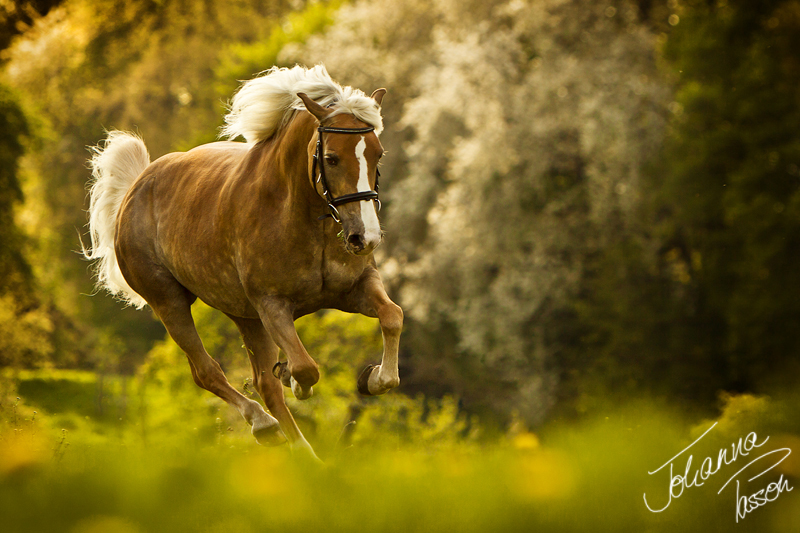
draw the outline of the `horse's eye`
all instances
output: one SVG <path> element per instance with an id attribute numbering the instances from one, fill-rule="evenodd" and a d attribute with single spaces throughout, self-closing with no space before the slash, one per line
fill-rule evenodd
<path id="1" fill-rule="evenodd" d="M 326 154 L 325 157 L 325 163 L 330 166 L 335 166 L 338 164 L 339 160 L 338 156 L 334 154 Z"/>

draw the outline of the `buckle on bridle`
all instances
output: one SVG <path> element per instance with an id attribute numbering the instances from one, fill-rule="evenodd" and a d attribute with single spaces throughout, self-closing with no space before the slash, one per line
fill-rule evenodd
<path id="1" fill-rule="evenodd" d="M 341 218 L 339 213 L 335 206 L 329 203 L 328 206 L 331 212 L 321 217 L 319 217 L 319 219 L 323 219 L 328 217 L 333 218 L 334 221 L 340 224 L 341 224 Z"/>

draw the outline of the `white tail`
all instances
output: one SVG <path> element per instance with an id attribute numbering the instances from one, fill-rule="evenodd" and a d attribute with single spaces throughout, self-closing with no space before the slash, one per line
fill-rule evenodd
<path id="1" fill-rule="evenodd" d="M 91 243 L 91 249 L 87 250 L 83 246 L 83 256 L 89 260 L 98 260 L 95 269 L 98 288 L 106 288 L 110 293 L 138 309 L 146 306 L 146 301 L 129 286 L 121 273 L 115 252 L 115 235 L 117 215 L 124 197 L 135 180 L 151 162 L 144 142 L 135 134 L 118 131 L 110 131 L 103 143 L 91 149 L 93 154 L 90 162 L 93 178 L 90 191 L 89 224 Z"/>

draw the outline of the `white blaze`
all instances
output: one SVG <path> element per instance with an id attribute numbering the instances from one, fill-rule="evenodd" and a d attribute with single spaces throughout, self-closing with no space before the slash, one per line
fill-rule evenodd
<path id="1" fill-rule="evenodd" d="M 364 237 L 367 245 L 377 245 L 380 241 L 381 232 L 374 201 L 360 201 L 361 216 L 365 231 Z M 357 185 L 358 192 L 364 192 L 372 190 L 369 183 L 368 176 L 368 165 L 364 154 L 366 147 L 365 137 L 363 135 L 355 149 L 355 153 L 356 157 L 359 162 L 359 177 Z"/>

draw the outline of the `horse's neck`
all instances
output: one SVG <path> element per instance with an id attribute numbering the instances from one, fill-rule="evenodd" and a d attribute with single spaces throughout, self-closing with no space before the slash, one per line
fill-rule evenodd
<path id="1" fill-rule="evenodd" d="M 256 159 L 257 175 L 265 194 L 287 197 L 289 208 L 304 212 L 320 208 L 324 203 L 314 189 L 308 174 L 308 145 L 313 135 L 315 122 L 311 114 L 298 114 L 275 139 L 256 145 L 253 155 Z"/>

